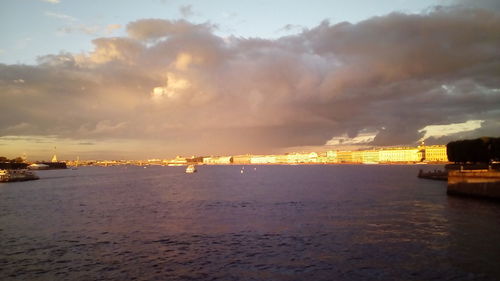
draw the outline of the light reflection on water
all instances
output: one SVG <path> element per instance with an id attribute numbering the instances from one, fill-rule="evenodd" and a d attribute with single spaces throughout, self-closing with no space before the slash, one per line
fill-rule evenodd
<path id="1" fill-rule="evenodd" d="M 492 280 L 500 279 L 500 269 L 495 265 L 500 258 L 500 205 L 489 202 L 450 197 L 445 195 L 445 183 L 418 179 L 418 166 L 258 166 L 256 171 L 249 167 L 241 175 L 240 166 L 200 167 L 197 174 L 187 175 L 182 167 L 83 167 L 77 170 L 41 171 L 41 180 L 0 185 L 0 280 L 51 280 L 58 279 L 81 280 L 185 280 L 189 279 L 210 280 L 425 280 L 433 279 Z"/>

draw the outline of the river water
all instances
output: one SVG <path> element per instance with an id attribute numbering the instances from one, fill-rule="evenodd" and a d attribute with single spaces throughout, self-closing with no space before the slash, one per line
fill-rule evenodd
<path id="1" fill-rule="evenodd" d="M 197 174 L 185 174 L 183 167 L 142 167 L 128 166 L 106 167 L 82 167 L 77 170 L 39 171 L 39 181 L 0 184 L 0 280 L 500 280 L 500 203 L 446 196 L 446 182 L 417 179 L 417 174 L 422 165 L 395 166 L 371 165 L 307 166 L 245 166 L 242 174 L 242 166 L 199 166 Z"/>

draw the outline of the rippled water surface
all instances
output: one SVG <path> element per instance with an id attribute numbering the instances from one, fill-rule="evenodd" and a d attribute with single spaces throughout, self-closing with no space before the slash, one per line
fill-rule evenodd
<path id="1" fill-rule="evenodd" d="M 446 183 L 416 178 L 420 166 L 246 166 L 243 174 L 239 172 L 243 166 L 200 166 L 196 174 L 184 174 L 184 167 L 83 167 L 76 170 L 39 171 L 40 181 L 0 184 L 0 280 L 500 280 L 500 204 L 446 196 Z"/>

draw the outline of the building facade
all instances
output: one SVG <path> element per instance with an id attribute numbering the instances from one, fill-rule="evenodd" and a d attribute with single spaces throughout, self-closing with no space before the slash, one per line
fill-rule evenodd
<path id="1" fill-rule="evenodd" d="M 424 160 L 427 162 L 448 162 L 447 151 L 447 150 L 445 145 L 436 145 L 434 146 L 426 146 L 424 149 Z"/>
<path id="2" fill-rule="evenodd" d="M 231 156 L 225 156 L 221 157 L 204 157 L 203 160 L 203 164 L 212 165 L 223 165 L 232 164 L 233 162 L 233 157 Z"/>
<path id="3" fill-rule="evenodd" d="M 417 148 L 395 148 L 393 149 L 383 149 L 379 151 L 379 162 L 389 163 L 404 162 L 419 162 L 422 160 L 419 156 L 419 149 Z"/>
<path id="4" fill-rule="evenodd" d="M 276 162 L 276 157 L 273 155 L 260 155 L 258 156 L 252 156 L 250 159 L 250 163 L 253 164 L 275 164 Z"/>
<path id="5" fill-rule="evenodd" d="M 337 151 L 329 150 L 331 151 L 327 151 L 326 154 L 327 159 L 327 163 L 338 163 L 337 155 Z"/>
<path id="6" fill-rule="evenodd" d="M 338 163 L 351 163 L 353 162 L 352 151 L 337 151 L 337 159 Z"/>

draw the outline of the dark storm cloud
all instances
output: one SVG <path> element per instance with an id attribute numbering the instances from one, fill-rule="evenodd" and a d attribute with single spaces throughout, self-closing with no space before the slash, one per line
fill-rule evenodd
<path id="1" fill-rule="evenodd" d="M 295 35 L 272 40 L 253 38 L 222 38 L 214 34 L 212 25 L 206 24 L 197 25 L 183 20 L 175 21 L 148 19 L 132 22 L 126 27 L 129 37 L 101 38 L 94 40 L 95 49 L 89 54 L 60 54 L 41 57 L 37 66 L 0 65 L 0 91 L 3 101 L 0 105 L 4 117 L 0 121 L 0 135 L 55 135 L 63 137 L 92 139 L 103 138 L 139 139 L 143 138 L 161 140 L 174 149 L 194 147 L 200 151 L 230 153 L 260 151 L 282 147 L 323 144 L 332 137 L 347 134 L 353 138 L 360 132 L 379 132 L 374 141 L 377 145 L 410 144 L 419 140 L 425 133 L 418 130 L 430 125 L 458 123 L 470 120 L 486 120 L 479 130 L 468 132 L 468 136 L 498 134 L 500 93 L 500 15 L 495 11 L 476 8 L 442 7 L 425 13 L 408 15 L 397 13 L 369 19 L 356 24 L 323 22 L 319 26 Z"/>
<path id="2" fill-rule="evenodd" d="M 500 10 L 500 2 L 496 0 L 453 0 L 455 1 L 450 1 L 455 5 L 456 5 L 461 8 L 474 8 L 489 9 L 487 10 L 493 9 Z"/>

